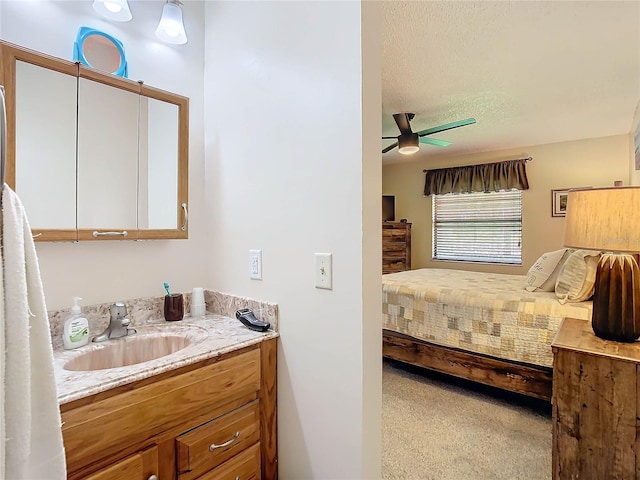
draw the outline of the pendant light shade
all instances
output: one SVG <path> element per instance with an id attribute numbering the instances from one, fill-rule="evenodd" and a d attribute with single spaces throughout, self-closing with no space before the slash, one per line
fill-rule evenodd
<path id="1" fill-rule="evenodd" d="M 132 17 L 127 0 L 94 0 L 92 5 L 94 10 L 104 17 L 114 21 L 123 22 L 130 21 Z"/>
<path id="2" fill-rule="evenodd" d="M 167 43 L 176 44 L 183 44 L 187 43 L 187 38 L 183 22 L 181 3 L 179 0 L 167 0 L 167 2 L 164 6 L 161 19 L 156 30 L 156 36 Z"/>

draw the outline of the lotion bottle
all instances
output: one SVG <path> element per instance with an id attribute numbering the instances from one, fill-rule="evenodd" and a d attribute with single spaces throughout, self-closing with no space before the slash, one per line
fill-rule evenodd
<path id="1" fill-rule="evenodd" d="M 80 297 L 73 297 L 73 304 L 70 317 L 65 322 L 63 336 L 64 349 L 74 349 L 86 345 L 89 341 L 89 327 L 87 319 L 81 315 L 81 309 L 78 303 L 81 299 Z"/>

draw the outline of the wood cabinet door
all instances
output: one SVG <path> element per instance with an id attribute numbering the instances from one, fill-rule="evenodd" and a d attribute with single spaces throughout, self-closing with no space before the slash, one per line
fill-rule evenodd
<path id="1" fill-rule="evenodd" d="M 158 475 L 158 454 L 157 447 L 154 446 L 132 455 L 87 477 L 81 474 L 76 478 L 83 478 L 86 480 L 148 480 Z"/>

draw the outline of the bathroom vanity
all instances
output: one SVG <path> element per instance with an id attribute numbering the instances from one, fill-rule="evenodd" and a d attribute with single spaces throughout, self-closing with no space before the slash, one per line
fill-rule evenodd
<path id="1" fill-rule="evenodd" d="M 248 330 L 236 320 L 222 315 L 208 314 L 198 319 L 172 323 L 165 322 L 137 327 L 138 332 L 130 338 L 117 339 L 72 350 L 53 350 L 69 480 L 104 480 L 209 479 L 277 479 L 276 391 L 276 331 L 256 332 Z M 174 339 L 180 336 L 186 339 L 176 352 L 149 361 L 107 368 L 84 361 L 100 351 L 127 344 L 117 342 L 137 342 L 136 350 L 148 339 Z"/>

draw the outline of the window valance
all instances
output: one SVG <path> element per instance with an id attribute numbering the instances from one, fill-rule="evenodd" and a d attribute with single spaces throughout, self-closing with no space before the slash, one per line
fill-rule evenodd
<path id="1" fill-rule="evenodd" d="M 497 191 L 514 189 L 525 190 L 529 188 L 526 172 L 526 163 L 529 159 L 514 160 L 475 165 L 427 170 L 424 191 L 424 196 L 452 193 L 464 193 Z"/>

